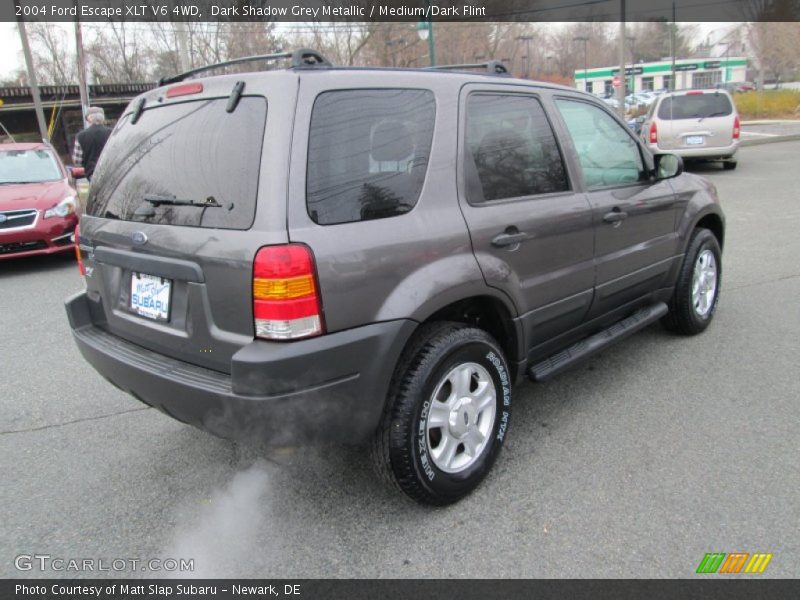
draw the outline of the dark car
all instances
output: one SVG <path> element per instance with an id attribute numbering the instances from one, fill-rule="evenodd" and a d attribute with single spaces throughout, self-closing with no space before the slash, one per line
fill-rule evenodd
<path id="1" fill-rule="evenodd" d="M 279 443 L 318 438 L 368 445 L 379 472 L 413 499 L 434 504 L 452 503 L 471 491 L 489 471 L 509 431 L 513 386 L 527 376 L 544 381 L 611 343 L 658 320 L 686 335 L 706 329 L 717 307 L 724 223 L 714 187 L 703 179 L 683 172 L 678 156 L 651 153 L 603 102 L 570 88 L 509 78 L 501 64 L 490 63 L 485 71 L 335 68 L 312 50 L 263 58 L 292 61 L 288 68 L 201 78 L 173 77 L 133 101 L 118 122 L 95 173 L 78 243 L 86 271 L 86 290 L 66 301 L 74 337 L 84 357 L 110 382 L 171 417 L 225 437 L 257 436 Z"/>
<path id="2" fill-rule="evenodd" d="M 71 186 L 71 178 L 51 146 L 43 143 L 8 143 L 0 145 L 0 259 L 14 258 L 73 250 L 71 238 L 78 221 L 80 208 L 75 189 Z"/>

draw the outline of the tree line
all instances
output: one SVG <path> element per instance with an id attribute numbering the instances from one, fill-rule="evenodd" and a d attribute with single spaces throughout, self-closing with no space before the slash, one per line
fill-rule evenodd
<path id="1" fill-rule="evenodd" d="M 299 47 L 316 48 L 336 65 L 418 67 L 429 65 L 428 43 L 420 38 L 415 23 L 317 23 L 277 24 L 273 22 L 141 23 L 82 23 L 88 78 L 93 84 L 147 82 L 190 68 L 245 56 L 273 53 Z M 437 64 L 461 64 L 500 60 L 506 63 L 515 76 L 572 84 L 574 70 L 618 64 L 618 23 L 584 22 L 566 24 L 453 22 L 433 24 Z M 723 45 L 732 57 L 747 52 L 761 65 L 767 78 L 788 80 L 796 75 L 800 61 L 800 22 L 740 24 L 724 37 Z M 626 32 L 625 63 L 656 61 L 670 57 L 687 58 L 710 51 L 706 44 L 694 42 L 698 32 L 692 24 L 653 21 L 628 24 Z M 27 25 L 37 76 L 41 84 L 74 84 L 79 80 L 73 26 L 38 21 Z M 22 68 L 3 84 L 24 86 L 28 77 Z"/>

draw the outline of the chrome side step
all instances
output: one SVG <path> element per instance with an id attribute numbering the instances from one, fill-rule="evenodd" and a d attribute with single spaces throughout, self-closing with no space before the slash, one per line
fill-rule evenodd
<path id="1" fill-rule="evenodd" d="M 667 304 L 660 302 L 642 309 L 602 331 L 578 342 L 562 351 L 543 360 L 529 367 L 528 374 L 531 379 L 538 382 L 544 381 L 573 366 L 583 360 L 649 325 L 663 317 L 668 311 Z"/>

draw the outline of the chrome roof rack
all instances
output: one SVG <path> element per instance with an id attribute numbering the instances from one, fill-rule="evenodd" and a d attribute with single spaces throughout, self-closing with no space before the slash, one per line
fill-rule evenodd
<path id="1" fill-rule="evenodd" d="M 302 48 L 293 51 L 264 55 L 247 56 L 205 66 L 195 68 L 173 76 L 166 76 L 159 79 L 159 86 L 183 81 L 187 78 L 204 72 L 237 64 L 255 61 L 268 61 L 286 59 L 291 59 L 291 68 L 307 68 L 332 67 L 331 63 L 318 51 L 306 48 Z"/>
<path id="2" fill-rule="evenodd" d="M 500 61 L 493 60 L 488 62 L 480 63 L 443 65 L 439 65 L 428 67 L 425 69 L 438 70 L 463 70 L 483 69 L 488 74 L 498 76 L 510 76 L 510 72 L 504 63 Z"/>

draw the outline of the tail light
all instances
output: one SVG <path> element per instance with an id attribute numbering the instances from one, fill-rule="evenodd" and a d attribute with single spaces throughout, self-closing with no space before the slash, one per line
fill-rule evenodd
<path id="1" fill-rule="evenodd" d="M 78 266 L 81 276 L 85 276 L 86 272 L 85 267 L 82 256 L 80 246 L 79 225 L 76 225 L 73 236 L 75 252 Z"/>
<path id="2" fill-rule="evenodd" d="M 733 139 L 736 140 L 740 139 L 740 120 L 738 115 L 736 115 L 735 118 L 733 128 Z"/>
<path id="3" fill-rule="evenodd" d="M 658 140 L 657 131 L 657 126 L 655 121 L 650 123 L 649 134 L 649 143 L 656 144 Z"/>
<path id="4" fill-rule="evenodd" d="M 316 272 L 313 256 L 309 248 L 300 244 L 261 247 L 255 257 L 253 272 L 253 306 L 255 333 L 258 338 L 274 340 L 292 340 L 324 334 L 320 297 L 316 281 Z"/>

